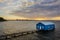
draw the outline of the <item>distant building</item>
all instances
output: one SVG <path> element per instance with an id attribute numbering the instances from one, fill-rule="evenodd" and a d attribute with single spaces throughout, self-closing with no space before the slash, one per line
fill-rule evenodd
<path id="1" fill-rule="evenodd" d="M 40 22 L 37 24 L 36 25 L 37 30 L 54 30 L 55 28 L 55 24 L 52 22 Z"/>

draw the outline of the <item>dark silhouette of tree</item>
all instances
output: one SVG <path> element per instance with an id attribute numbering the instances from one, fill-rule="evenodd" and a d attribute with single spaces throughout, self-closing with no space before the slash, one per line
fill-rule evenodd
<path id="1" fill-rule="evenodd" d="M 4 18 L 0 17 L 0 21 L 6 21 Z"/>

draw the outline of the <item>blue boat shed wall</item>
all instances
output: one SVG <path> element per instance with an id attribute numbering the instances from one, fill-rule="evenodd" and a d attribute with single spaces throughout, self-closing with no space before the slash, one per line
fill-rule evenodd
<path id="1" fill-rule="evenodd" d="M 51 22 L 40 22 L 36 24 L 37 31 L 38 30 L 54 30 L 55 28 L 55 24 Z"/>

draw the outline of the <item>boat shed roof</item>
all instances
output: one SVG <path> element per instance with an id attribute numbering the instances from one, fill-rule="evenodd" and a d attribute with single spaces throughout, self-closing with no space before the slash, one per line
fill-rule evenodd
<path id="1" fill-rule="evenodd" d="M 45 25 L 51 25 L 55 23 L 52 22 L 40 22 Z"/>

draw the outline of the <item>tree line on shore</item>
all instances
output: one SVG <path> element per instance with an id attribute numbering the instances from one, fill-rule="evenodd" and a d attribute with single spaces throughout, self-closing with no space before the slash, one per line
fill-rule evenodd
<path id="1" fill-rule="evenodd" d="M 0 21 L 6 21 L 6 19 L 5 19 L 1 17 L 0 16 Z"/>

